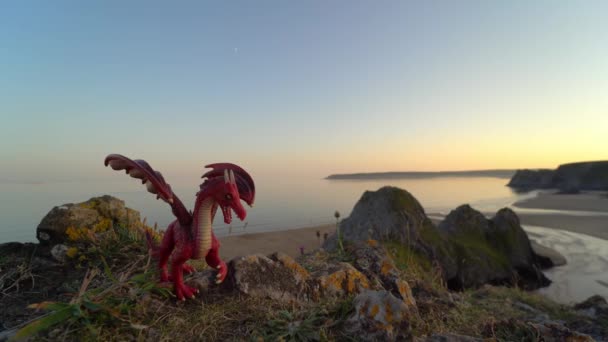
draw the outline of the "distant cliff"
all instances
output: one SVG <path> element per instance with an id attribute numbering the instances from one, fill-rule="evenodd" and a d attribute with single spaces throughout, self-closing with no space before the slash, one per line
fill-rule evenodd
<path id="1" fill-rule="evenodd" d="M 523 189 L 540 189 L 555 188 L 564 190 L 568 192 L 578 190 L 608 190 L 608 161 L 594 161 L 590 162 L 582 162 L 565 164 L 561 165 L 555 170 L 544 169 L 536 170 L 518 170 L 507 185 L 511 187 Z"/>
<path id="2" fill-rule="evenodd" d="M 428 172 L 388 172 L 366 173 L 340 174 L 333 174 L 325 178 L 327 179 L 332 180 L 350 180 L 373 179 L 389 179 L 412 178 L 423 178 L 446 177 L 483 177 L 506 178 L 510 178 L 515 174 L 516 170 L 499 170 L 485 170 L 463 171 L 450 171 Z"/>

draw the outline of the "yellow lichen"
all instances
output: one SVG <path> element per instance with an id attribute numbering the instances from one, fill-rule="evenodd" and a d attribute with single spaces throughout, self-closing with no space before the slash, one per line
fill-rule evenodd
<path id="1" fill-rule="evenodd" d="M 108 218 L 105 218 L 103 219 L 93 227 L 93 231 L 96 233 L 104 232 L 111 228 L 112 226 L 112 220 Z"/>
<path id="2" fill-rule="evenodd" d="M 320 284 L 322 288 L 326 289 L 330 287 L 337 291 L 343 290 L 347 294 L 351 294 L 356 292 L 360 288 L 369 288 L 369 284 L 368 280 L 364 275 L 357 271 L 352 269 L 344 270 L 337 271 L 324 277 L 320 279 Z"/>
<path id="3" fill-rule="evenodd" d="M 78 248 L 74 247 L 70 247 L 66 252 L 66 254 L 69 258 L 73 258 L 77 255 L 78 251 Z"/>
<path id="4" fill-rule="evenodd" d="M 385 258 L 382 262 L 381 269 L 381 274 L 383 275 L 387 275 L 390 271 L 394 269 L 394 267 L 393 263 L 389 260 Z"/>
<path id="5" fill-rule="evenodd" d="M 299 275 L 304 279 L 308 278 L 309 276 L 309 272 L 291 258 L 287 256 L 280 254 L 277 255 L 277 260 L 283 264 L 285 266 L 293 271 L 298 275 Z"/>
<path id="6" fill-rule="evenodd" d="M 385 321 L 389 324 L 393 322 L 394 316 L 393 318 L 393 313 L 390 304 L 390 302 L 386 301 L 385 304 Z"/>
<path id="7" fill-rule="evenodd" d="M 380 309 L 378 304 L 374 304 L 376 305 L 373 305 L 370 311 L 370 315 L 373 317 L 375 317 L 378 313 Z"/>
<path id="8" fill-rule="evenodd" d="M 78 227 L 78 228 L 71 226 L 70 226 L 66 229 L 65 233 L 70 241 L 94 241 L 96 240 L 95 235 L 93 231 L 86 227 Z"/>

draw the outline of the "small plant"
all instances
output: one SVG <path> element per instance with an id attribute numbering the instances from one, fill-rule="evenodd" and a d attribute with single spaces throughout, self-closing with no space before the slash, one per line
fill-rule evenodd
<path id="1" fill-rule="evenodd" d="M 340 227 L 340 215 L 339 211 L 336 210 L 334 214 L 334 216 L 336 219 L 336 231 L 339 249 L 340 253 L 343 254 L 344 254 L 344 249 L 341 232 Z"/>

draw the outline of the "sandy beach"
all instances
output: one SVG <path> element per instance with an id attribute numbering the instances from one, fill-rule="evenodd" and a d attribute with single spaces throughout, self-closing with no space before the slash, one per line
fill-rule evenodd
<path id="1" fill-rule="evenodd" d="M 561 194 L 541 192 L 537 197 L 532 198 L 517 202 L 512 205 L 518 208 L 533 209 L 567 210 L 572 211 L 583 211 L 604 212 L 608 212 L 608 198 L 604 192 L 592 192 L 576 194 Z"/>
<path id="2" fill-rule="evenodd" d="M 237 235 L 219 238 L 221 246 L 220 251 L 221 257 L 228 261 L 236 256 L 260 253 L 266 255 L 276 252 L 282 252 L 291 256 L 295 257 L 300 254 L 300 247 L 303 246 L 305 252 L 309 252 L 320 247 L 320 245 L 323 241 L 323 235 L 326 233 L 330 235 L 335 231 L 336 225 L 334 224 L 303 228 L 260 233 Z M 319 231 L 321 236 L 320 241 L 317 237 L 316 232 Z"/>
<path id="3" fill-rule="evenodd" d="M 588 192 L 590 193 L 573 194 L 540 193 L 537 197 L 518 202 L 513 205 L 522 223 L 526 225 L 540 226 L 561 229 L 592 236 L 608 240 L 608 205 L 608 198 L 604 193 L 596 192 Z M 559 210 L 563 212 L 527 212 L 526 209 L 554 210 Z M 577 211 L 569 214 L 568 211 Z M 520 208 L 525 210 L 516 210 Z"/>

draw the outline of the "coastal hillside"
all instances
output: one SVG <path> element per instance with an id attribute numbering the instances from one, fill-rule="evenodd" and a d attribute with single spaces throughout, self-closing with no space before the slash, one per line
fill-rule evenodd
<path id="1" fill-rule="evenodd" d="M 516 170 L 500 169 L 495 170 L 483 170 L 461 171 L 450 171 L 428 172 L 386 172 L 364 173 L 338 174 L 329 175 L 326 179 L 331 180 L 357 180 L 392 179 L 424 178 L 443 177 L 485 177 L 506 178 L 510 178 L 515 174 Z"/>
<path id="2" fill-rule="evenodd" d="M 0 311 L 0 341 L 32 339 L 41 341 L 124 340 L 151 341 L 185 340 L 224 341 L 341 341 L 345 340 L 430 342 L 437 341 L 594 341 L 608 338 L 608 304 L 604 298 L 595 296 L 573 306 L 558 304 L 540 295 L 522 289 L 545 285 L 540 268 L 551 264 L 532 251 L 527 237 L 513 212 L 501 209 L 491 221 L 467 205 L 457 208 L 438 226 L 431 222 L 416 199 L 403 189 L 387 187 L 363 195 L 348 219 L 338 223 L 337 234 L 328 239 L 325 247 L 293 258 L 281 253 L 243 255 L 228 261 L 229 277 L 220 285 L 214 284 L 215 271 L 200 261 L 189 262 L 198 270 L 184 279 L 200 291 L 197 297 L 177 303 L 168 284 L 160 282 L 154 259 L 147 254 L 142 232 L 148 230 L 158 241 L 163 233 L 133 219 L 138 213 L 125 207 L 123 202 L 108 195 L 70 206 L 45 218 L 45 232 L 54 232 L 53 239 L 41 239 L 41 244 L 6 243 L 0 246 L 0 306 L 7 309 Z M 71 220 L 67 228 L 51 229 L 50 216 L 60 223 L 68 222 L 61 216 L 63 212 Z M 69 213 L 87 209 L 82 221 Z M 124 221 L 121 213 L 127 212 L 130 219 Z M 106 211 L 111 202 L 114 210 Z"/>
<path id="3" fill-rule="evenodd" d="M 543 169 L 531 170 L 530 169 L 518 170 L 513 176 L 508 184 L 511 188 L 528 189 L 544 189 L 555 188 L 567 192 L 575 192 L 581 190 L 608 190 L 608 161 L 591 161 L 589 162 L 579 162 L 560 165 L 556 170 Z"/>

